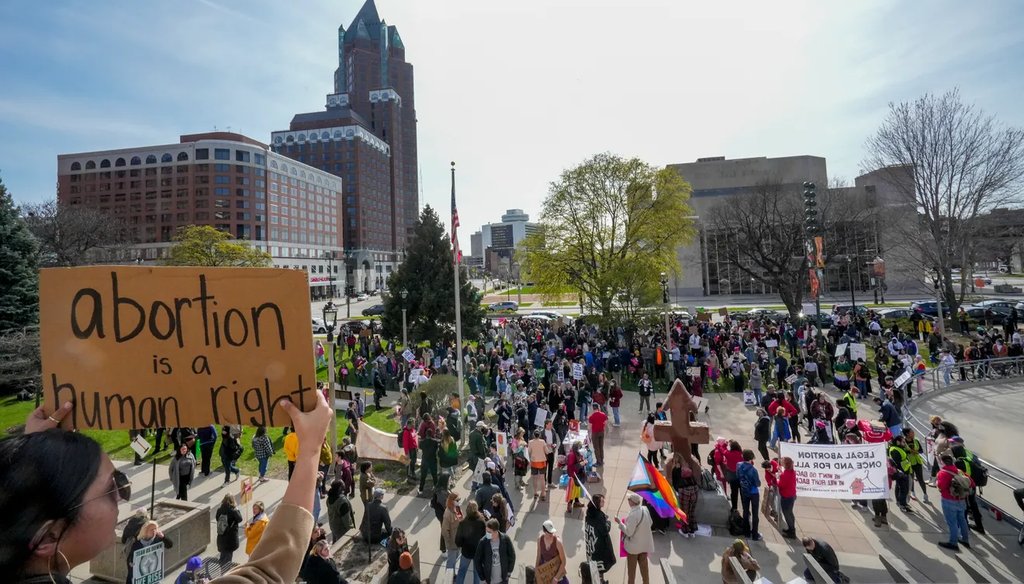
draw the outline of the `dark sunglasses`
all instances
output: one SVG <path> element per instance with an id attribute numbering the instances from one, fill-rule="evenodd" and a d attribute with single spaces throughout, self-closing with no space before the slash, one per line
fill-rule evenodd
<path id="1" fill-rule="evenodd" d="M 85 505 L 94 500 L 111 495 L 116 493 L 117 497 L 115 503 L 120 501 L 129 502 L 131 495 L 131 486 L 130 479 L 122 472 L 118 470 L 114 470 L 112 474 L 112 484 L 113 488 L 94 498 L 84 501 L 71 510 L 77 509 Z"/>

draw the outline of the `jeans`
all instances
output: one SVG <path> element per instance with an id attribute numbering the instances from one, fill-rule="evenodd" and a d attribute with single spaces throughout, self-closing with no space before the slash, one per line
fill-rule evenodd
<path id="1" fill-rule="evenodd" d="M 787 531 L 791 532 L 795 532 L 795 519 L 793 511 L 795 505 L 796 497 L 780 497 L 782 514 L 787 526 Z"/>
<path id="2" fill-rule="evenodd" d="M 640 394 L 640 406 L 637 412 L 651 411 L 650 400 L 650 395 L 646 395 Z"/>
<path id="3" fill-rule="evenodd" d="M 588 417 L 589 411 L 589 402 L 581 402 L 579 405 L 580 417 L 580 421 L 586 421 Z"/>
<path id="4" fill-rule="evenodd" d="M 466 582 L 465 578 L 468 571 L 472 572 L 472 580 L 474 584 L 480 584 L 479 576 L 475 568 L 473 559 L 462 556 L 456 578 L 456 584 L 465 584 Z"/>
<path id="5" fill-rule="evenodd" d="M 741 495 L 744 521 L 749 523 L 750 527 L 750 536 L 754 537 L 758 535 L 760 506 L 760 493 L 749 494 L 743 493 Z"/>
<path id="6" fill-rule="evenodd" d="M 258 458 L 259 472 L 259 477 L 264 478 L 266 473 L 269 461 L 269 458 Z"/>
<path id="7" fill-rule="evenodd" d="M 408 455 L 409 457 L 408 477 L 412 479 L 416 478 L 416 464 L 418 449 L 411 449 Z"/>
<path id="8" fill-rule="evenodd" d="M 445 562 L 445 568 L 456 570 L 458 566 L 457 565 L 458 560 L 462 557 L 458 547 L 454 546 L 453 545 L 453 549 L 447 549 L 447 556 Z"/>
<path id="9" fill-rule="evenodd" d="M 949 543 L 955 545 L 960 541 L 969 542 L 969 530 L 966 517 L 966 502 L 962 500 L 953 500 L 942 498 L 941 503 L 942 512 L 947 524 L 949 531 Z"/>
<path id="10" fill-rule="evenodd" d="M 225 483 L 230 482 L 230 477 L 232 473 L 240 474 L 240 471 L 236 464 L 234 460 L 233 460 L 223 458 L 221 459 L 225 474 Z"/>
<path id="11" fill-rule="evenodd" d="M 620 414 L 619 407 L 612 407 L 614 425 L 618 426 L 621 422 L 620 418 Z"/>
<path id="12" fill-rule="evenodd" d="M 763 390 L 759 387 L 753 389 L 755 400 L 755 406 L 760 408 L 763 398 Z"/>
<path id="13" fill-rule="evenodd" d="M 868 394 L 868 388 L 869 382 L 866 380 L 857 380 L 855 379 L 854 383 L 858 390 L 858 399 L 863 400 L 867 398 Z"/>
<path id="14" fill-rule="evenodd" d="M 947 366 L 942 368 L 943 374 L 944 383 L 947 387 L 951 385 L 951 372 L 952 368 Z"/>

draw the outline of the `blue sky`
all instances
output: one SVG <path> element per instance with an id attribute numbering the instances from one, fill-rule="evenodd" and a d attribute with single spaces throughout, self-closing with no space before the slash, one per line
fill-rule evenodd
<path id="1" fill-rule="evenodd" d="M 458 161 L 462 228 L 471 232 L 513 206 L 537 215 L 548 185 L 564 169 L 602 150 L 638 156 L 658 166 L 720 154 L 730 158 L 811 154 L 827 157 L 830 174 L 850 180 L 858 173 L 864 142 L 884 118 L 887 104 L 959 86 L 963 97 L 1009 124 L 1024 126 L 1024 2 L 1001 0 L 978 3 L 857 1 L 687 2 L 676 0 L 522 0 L 512 3 L 471 0 L 377 0 L 380 16 L 399 28 L 415 71 L 423 202 L 445 208 L 448 195 L 448 160 Z M 179 134 L 230 128 L 265 142 L 273 130 L 286 129 L 293 113 L 322 109 L 336 64 L 336 26 L 348 25 L 363 0 L 182 0 L 177 2 L 6 0 L 0 4 L 0 137 L 0 175 L 18 202 L 39 201 L 53 196 L 57 153 L 176 142 Z"/>

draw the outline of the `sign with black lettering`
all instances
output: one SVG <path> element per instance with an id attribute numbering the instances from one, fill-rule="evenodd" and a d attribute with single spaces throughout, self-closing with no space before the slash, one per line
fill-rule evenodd
<path id="1" fill-rule="evenodd" d="M 316 402 L 307 278 L 302 271 L 266 268 L 152 267 L 133 266 L 92 266 L 88 267 L 43 269 L 40 273 L 40 323 L 43 391 L 48 412 L 68 401 L 75 407 L 68 417 L 75 428 L 114 429 L 191 427 L 232 424 L 282 426 L 291 421 L 277 403 L 283 398 L 291 399 L 301 410 L 310 411 Z"/>
<path id="2" fill-rule="evenodd" d="M 780 457 L 790 457 L 794 462 L 798 497 L 827 498 L 849 500 L 862 500 L 885 499 L 888 495 L 888 464 L 885 443 L 828 445 L 790 443 L 780 443 Z"/>

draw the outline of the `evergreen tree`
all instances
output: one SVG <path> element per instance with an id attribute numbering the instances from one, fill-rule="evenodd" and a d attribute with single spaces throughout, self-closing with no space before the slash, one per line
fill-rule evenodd
<path id="1" fill-rule="evenodd" d="M 402 338 L 402 307 L 407 308 L 407 323 L 410 342 L 430 341 L 435 346 L 442 341 L 455 341 L 454 324 L 455 318 L 454 295 L 453 253 L 450 238 L 446 233 L 437 214 L 430 206 L 426 206 L 421 213 L 403 263 L 388 279 L 388 290 L 383 297 L 385 309 L 382 319 L 384 333 L 387 338 Z M 480 333 L 485 315 L 479 291 L 470 283 L 467 273 L 462 269 L 460 296 L 461 301 L 462 331 L 464 341 L 477 338 Z M 400 293 L 404 289 L 408 296 L 403 300 Z"/>
<path id="2" fill-rule="evenodd" d="M 38 249 L 37 242 L 30 232 L 2 181 L 0 179 L 0 333 L 37 324 L 39 307 L 37 265 Z"/>

